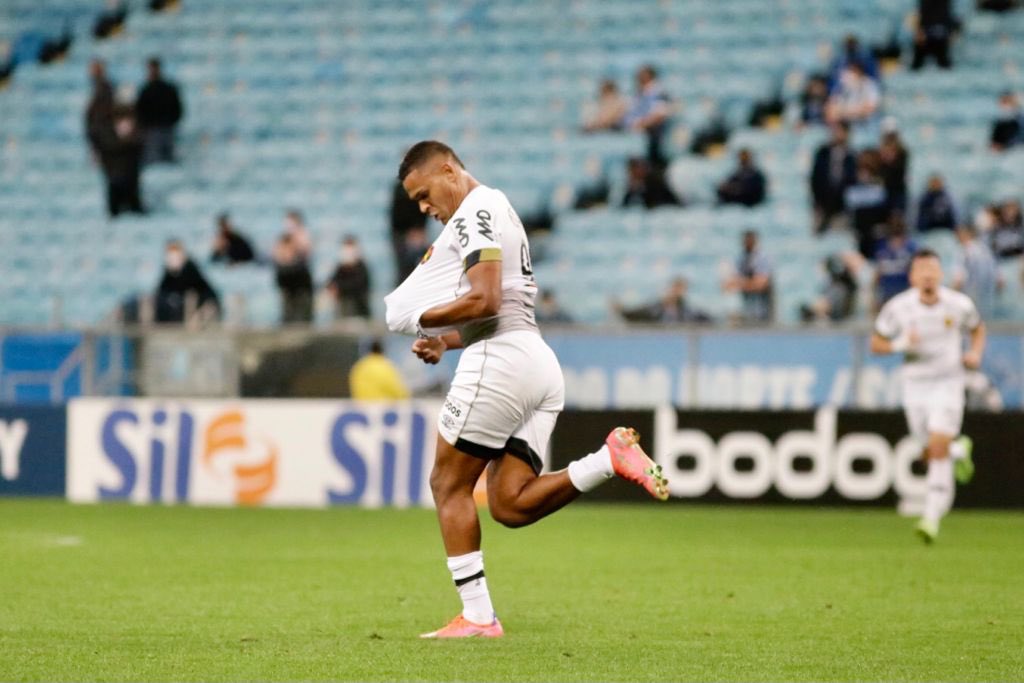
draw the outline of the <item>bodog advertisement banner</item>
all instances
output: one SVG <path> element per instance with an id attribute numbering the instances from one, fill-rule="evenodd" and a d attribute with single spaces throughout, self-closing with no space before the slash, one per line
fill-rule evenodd
<path id="1" fill-rule="evenodd" d="M 763 412 L 709 411 L 683 411 L 667 407 L 651 411 L 572 411 L 562 414 L 552 442 L 551 464 L 556 470 L 586 452 L 592 451 L 610 428 L 620 424 L 632 426 L 639 430 L 644 448 L 662 466 L 669 481 L 672 499 L 685 501 L 892 505 L 919 502 L 925 493 L 924 468 L 920 460 L 920 446 L 907 436 L 906 422 L 901 412 L 846 412 L 828 408 L 811 411 Z M 1017 413 L 969 413 L 964 420 L 964 433 L 973 436 L 976 472 L 971 484 L 957 487 L 957 507 L 1024 507 L 1024 415 Z M 635 487 L 614 481 L 587 495 L 587 500 L 638 500 L 643 494 Z"/>

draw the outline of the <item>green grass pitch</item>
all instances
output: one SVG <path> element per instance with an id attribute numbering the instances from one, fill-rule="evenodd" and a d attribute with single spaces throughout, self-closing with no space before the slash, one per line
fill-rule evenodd
<path id="1" fill-rule="evenodd" d="M 165 681 L 728 681 L 1024 681 L 1024 514 L 957 511 L 947 519 L 938 544 L 925 548 L 912 536 L 912 522 L 886 510 L 644 505 L 601 506 L 577 504 L 530 528 L 512 531 L 484 521 L 484 547 L 489 585 L 507 634 L 501 641 L 420 641 L 415 635 L 440 626 L 459 611 L 431 510 L 272 510 L 68 505 L 62 502 L 0 499 L 0 680 Z"/>

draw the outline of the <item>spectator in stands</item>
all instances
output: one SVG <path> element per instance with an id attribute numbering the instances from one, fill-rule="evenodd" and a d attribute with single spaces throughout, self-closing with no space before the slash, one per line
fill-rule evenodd
<path id="1" fill-rule="evenodd" d="M 121 31 L 128 14 L 128 7 L 125 0 L 107 0 L 105 9 L 97 16 L 93 26 L 93 34 L 96 39 L 105 39 Z"/>
<path id="2" fill-rule="evenodd" d="M 584 132 L 609 131 L 617 131 L 622 130 L 624 121 L 629 109 L 629 104 L 620 91 L 615 81 L 611 79 L 603 79 L 600 85 L 598 98 L 587 113 L 583 127 Z"/>
<path id="3" fill-rule="evenodd" d="M 644 132 L 648 139 L 647 160 L 654 167 L 664 167 L 668 162 L 668 158 L 663 148 L 663 143 L 668 131 L 671 112 L 670 100 L 657 79 L 657 71 L 652 65 L 643 65 L 636 74 L 636 95 L 631 108 L 624 122 L 630 129 Z"/>
<path id="4" fill-rule="evenodd" d="M 878 84 L 864 72 L 864 67 L 858 62 L 851 62 L 840 75 L 838 85 L 833 89 L 826 107 L 826 120 L 830 122 L 846 121 L 861 127 L 872 124 L 876 121 L 881 101 L 881 96 Z"/>
<path id="5" fill-rule="evenodd" d="M 666 182 L 664 168 L 639 157 L 632 157 L 627 162 L 627 185 L 625 194 L 622 201 L 622 206 L 643 206 L 649 209 L 664 205 L 680 205 L 680 201 Z"/>
<path id="6" fill-rule="evenodd" d="M 256 255 L 248 239 L 237 230 L 233 224 L 228 213 L 221 213 L 217 218 L 217 232 L 214 238 L 211 255 L 211 262 L 224 262 L 231 265 L 255 261 Z"/>
<path id="7" fill-rule="evenodd" d="M 830 255 L 822 262 L 826 275 L 826 281 L 819 296 L 812 302 L 802 304 L 799 309 L 802 322 L 827 321 L 838 322 L 849 319 L 853 314 L 855 308 L 858 285 L 856 277 L 856 273 L 863 261 L 860 255 L 854 252 Z"/>
<path id="8" fill-rule="evenodd" d="M 989 240 L 992 250 L 998 258 L 1002 259 L 1020 256 L 1024 253 L 1024 223 L 1022 219 L 1020 203 L 1014 200 L 1003 202 L 997 209 L 994 223 L 989 234 Z"/>
<path id="9" fill-rule="evenodd" d="M 953 271 L 953 287 L 968 295 L 972 299 L 983 319 L 991 319 L 995 309 L 995 301 L 997 290 L 1003 286 L 995 259 L 989 247 L 978 238 L 977 230 L 972 226 L 959 226 L 956 232 L 960 248 Z"/>
<path id="10" fill-rule="evenodd" d="M 948 69 L 952 67 L 950 56 L 950 43 L 957 26 L 957 22 L 952 13 L 952 0 L 918 0 L 917 23 L 914 36 L 914 50 L 911 68 L 918 71 L 929 55 L 934 57 L 941 68 Z"/>
<path id="11" fill-rule="evenodd" d="M 313 318 L 313 287 L 312 278 L 307 261 L 300 252 L 293 234 L 287 232 L 280 236 L 273 252 L 273 258 L 275 266 L 275 279 L 281 295 L 282 309 L 282 322 L 286 324 L 295 323 L 310 323 Z"/>
<path id="12" fill-rule="evenodd" d="M 908 238 L 905 222 L 899 214 L 895 214 L 890 219 L 886 238 L 879 243 L 875 250 L 875 286 L 874 307 L 876 313 L 892 297 L 906 290 L 909 286 L 909 271 L 912 258 L 918 246 Z"/>
<path id="13" fill-rule="evenodd" d="M 954 230 L 958 223 L 958 211 L 952 196 L 945 186 L 942 176 L 934 173 L 928 180 L 926 190 L 919 201 L 917 209 L 916 227 L 919 232 L 924 232 L 939 229 Z"/>
<path id="14" fill-rule="evenodd" d="M 718 199 L 722 204 L 735 203 L 742 204 L 749 207 L 757 205 L 764 201 L 766 192 L 766 182 L 764 174 L 755 164 L 752 152 L 746 148 L 741 148 L 737 155 L 738 168 L 725 180 L 717 186 Z"/>
<path id="15" fill-rule="evenodd" d="M 396 180 L 393 189 L 390 211 L 391 241 L 395 262 L 395 271 L 398 275 L 398 285 L 405 279 L 400 275 L 404 272 L 403 265 L 406 259 L 406 235 L 410 230 L 419 229 L 425 233 L 426 227 L 426 215 L 420 211 L 418 203 L 410 199 L 401 183 Z"/>
<path id="16" fill-rule="evenodd" d="M 729 292 L 739 292 L 742 300 L 741 321 L 747 323 L 756 323 L 771 322 L 774 317 L 774 294 L 772 265 L 760 250 L 758 233 L 753 230 L 746 230 L 742 237 L 742 251 L 736 262 L 735 272 L 723 282 L 723 290 Z"/>
<path id="17" fill-rule="evenodd" d="M 543 290 L 540 294 L 535 311 L 535 316 L 538 323 L 557 323 L 565 324 L 574 322 L 571 317 L 560 305 L 556 298 L 555 293 L 551 290 Z"/>
<path id="18" fill-rule="evenodd" d="M 853 229 L 858 241 L 858 250 L 865 259 L 873 259 L 876 246 L 890 214 L 887 192 L 881 173 L 881 160 L 879 152 L 873 149 L 862 150 L 857 159 L 857 181 L 847 188 L 844 198 L 845 205 L 850 214 Z"/>
<path id="19" fill-rule="evenodd" d="M 424 258 L 430 247 L 426 227 L 420 226 L 411 228 L 406 232 L 398 265 L 397 280 L 398 285 L 402 282 L 411 274 Z"/>
<path id="20" fill-rule="evenodd" d="M 810 182 L 815 214 L 815 231 L 819 234 L 829 229 L 834 218 L 843 214 L 845 189 L 856 182 L 856 162 L 854 154 L 849 145 L 849 125 L 843 121 L 831 125 L 832 137 L 830 141 L 820 147 L 815 154 Z"/>
<path id="21" fill-rule="evenodd" d="M 812 76 L 808 81 L 801 96 L 801 123 L 805 125 L 816 125 L 825 123 L 825 113 L 829 95 L 828 80 L 821 76 Z"/>
<path id="22" fill-rule="evenodd" d="M 176 127 L 183 115 L 183 108 L 177 86 L 164 78 L 160 59 L 152 56 L 147 63 L 147 82 L 141 89 L 136 102 L 136 113 L 143 137 L 144 145 L 144 160 L 146 164 L 175 161 L 175 139 Z"/>
<path id="23" fill-rule="evenodd" d="M 707 323 L 712 321 L 711 316 L 704 311 L 691 306 L 687 300 L 688 284 L 686 278 L 676 277 L 670 283 L 663 294 L 658 300 L 633 308 L 624 308 L 616 301 L 612 300 L 612 309 L 628 322 L 670 323 Z"/>
<path id="24" fill-rule="evenodd" d="M 290 209 L 286 211 L 284 222 L 284 231 L 291 239 L 292 248 L 298 258 L 305 262 L 309 261 L 312 249 L 312 240 L 309 229 L 306 225 L 304 216 L 302 212 L 296 209 Z"/>
<path id="25" fill-rule="evenodd" d="M 107 184 L 107 198 L 109 217 L 115 217 L 124 211 L 141 214 L 145 213 L 140 194 L 140 181 L 142 150 L 142 143 L 137 130 L 133 113 L 127 106 L 114 109 L 113 118 L 113 125 L 99 131 L 96 139 L 100 161 Z"/>
<path id="26" fill-rule="evenodd" d="M 977 9 L 981 10 L 1001 13 L 1010 11 L 1018 8 L 1021 4 L 1021 0 L 976 0 Z"/>
<path id="27" fill-rule="evenodd" d="M 994 121 L 991 136 L 991 145 L 993 150 L 999 152 L 1004 151 L 1016 145 L 1024 143 L 1024 114 L 1022 114 L 1019 102 L 1016 96 L 1013 92 L 1008 91 L 1001 94 L 999 100 L 999 117 Z"/>
<path id="28" fill-rule="evenodd" d="M 164 258 L 164 271 L 156 293 L 155 310 L 155 321 L 163 323 L 178 323 L 195 318 L 201 321 L 217 319 L 220 315 L 220 306 L 218 297 L 193 260 L 189 258 L 180 240 L 173 239 L 166 242 Z"/>
<path id="29" fill-rule="evenodd" d="M 889 212 L 906 213 L 908 192 L 907 185 L 907 171 L 909 163 L 909 153 L 896 130 L 888 130 L 883 134 L 879 148 L 880 164 L 880 173 L 886 190 Z"/>
<path id="30" fill-rule="evenodd" d="M 335 301 L 335 319 L 354 317 L 370 319 L 369 295 L 371 284 L 369 268 L 363 258 L 357 237 L 348 235 L 343 238 L 337 266 L 326 286 L 326 290 Z"/>
<path id="31" fill-rule="evenodd" d="M 85 123 L 86 135 L 91 148 L 97 159 L 100 159 L 100 141 L 113 126 L 115 99 L 113 86 L 107 77 L 105 63 L 99 59 L 94 59 L 90 62 L 89 71 L 93 89 L 85 114 Z"/>
<path id="32" fill-rule="evenodd" d="M 351 398 L 358 400 L 375 401 L 389 401 L 407 399 L 411 395 L 395 365 L 385 356 L 382 342 L 375 338 L 371 343 L 369 352 L 354 364 L 349 374 L 349 383 Z"/>
<path id="33" fill-rule="evenodd" d="M 857 36 L 849 33 L 844 40 L 843 48 L 832 64 L 829 76 L 829 82 L 830 90 L 837 87 L 843 71 L 852 64 L 859 64 L 865 75 L 875 81 L 879 81 L 879 72 L 877 62 L 870 49 L 862 47 Z"/>

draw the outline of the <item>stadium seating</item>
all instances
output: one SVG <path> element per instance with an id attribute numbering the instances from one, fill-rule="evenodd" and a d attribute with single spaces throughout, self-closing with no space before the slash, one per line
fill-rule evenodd
<path id="1" fill-rule="evenodd" d="M 315 279 L 327 278 L 342 234 L 357 234 L 372 264 L 375 309 L 394 280 L 386 216 L 394 174 L 404 147 L 422 137 L 440 137 L 451 142 L 480 180 L 504 189 L 522 214 L 553 206 L 558 222 L 536 271 L 543 287 L 554 289 L 576 320 L 610 323 L 609 296 L 632 304 L 651 297 L 676 273 L 689 277 L 695 302 L 722 318 L 739 303 L 718 290 L 723 263 L 735 258 L 743 228 L 759 229 L 777 269 L 780 321 L 794 322 L 797 303 L 813 296 L 821 258 L 853 243 L 845 234 L 811 239 L 806 174 L 823 130 L 748 129 L 747 118 L 755 100 L 781 92 L 792 101 L 803 76 L 822 67 L 829 49 L 850 31 L 877 42 L 891 35 L 912 3 L 901 0 L 731 0 L 658 3 L 642 8 L 626 0 L 561 3 L 520 3 L 510 0 L 453 4 L 254 0 L 184 3 L 176 12 L 151 14 L 135 2 L 122 35 L 97 43 L 87 33 L 99 0 L 53 0 L 44 14 L 32 0 L 11 0 L 0 7 L 0 41 L 23 33 L 71 27 L 77 38 L 66 61 L 45 66 L 23 64 L 0 96 L 0 272 L 0 324 L 45 325 L 57 309 L 67 324 L 95 324 L 105 319 L 126 296 L 155 287 L 164 239 L 180 236 L 195 256 L 205 261 L 216 214 L 227 209 L 263 252 L 269 251 L 287 206 L 304 210 L 315 234 Z M 1024 180 L 1024 159 L 1017 153 L 994 157 L 985 146 L 997 92 L 1022 86 L 1024 19 L 1019 13 L 995 19 L 959 3 L 967 24 L 952 73 L 895 71 L 885 76 L 885 105 L 912 149 L 911 188 L 917 192 L 929 172 L 940 168 L 965 205 L 1019 194 Z M 182 85 L 188 111 L 180 133 L 181 165 L 146 169 L 143 192 L 152 214 L 107 221 L 100 179 L 82 139 L 82 113 L 88 97 L 87 60 L 102 56 L 124 96 L 142 81 L 144 59 L 153 53 L 163 56 L 168 74 Z M 624 159 L 645 149 L 639 134 L 584 135 L 578 131 L 580 111 L 606 75 L 629 90 L 634 69 L 645 61 L 658 65 L 667 88 L 681 105 L 672 139 L 671 181 L 690 203 L 687 207 L 643 212 L 615 208 L 574 212 L 568 199 L 574 188 L 602 174 L 621 187 Z M 204 267 L 224 296 L 233 323 L 273 325 L 279 310 L 271 269 L 263 267 L 232 270 Z M 713 207 L 713 186 L 731 169 L 734 150 L 750 146 L 770 178 L 770 201 L 754 210 Z M 684 152 L 691 133 L 719 116 L 734 128 L 725 156 L 704 159 Z"/>

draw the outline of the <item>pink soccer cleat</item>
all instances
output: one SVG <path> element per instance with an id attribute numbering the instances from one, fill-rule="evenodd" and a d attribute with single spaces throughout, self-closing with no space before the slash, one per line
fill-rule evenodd
<path id="1" fill-rule="evenodd" d="M 606 444 L 609 449 L 615 474 L 621 478 L 642 486 L 650 495 L 659 500 L 666 501 L 669 496 L 667 480 L 662 476 L 662 468 L 651 460 L 639 445 L 639 435 L 633 428 L 617 427 L 607 437 Z"/>
<path id="2" fill-rule="evenodd" d="M 490 638 L 502 637 L 504 633 L 501 622 L 495 617 L 491 624 L 477 624 L 469 621 L 460 614 L 444 627 L 436 631 L 419 635 L 421 639 L 430 639 L 463 638 L 477 637 Z"/>

